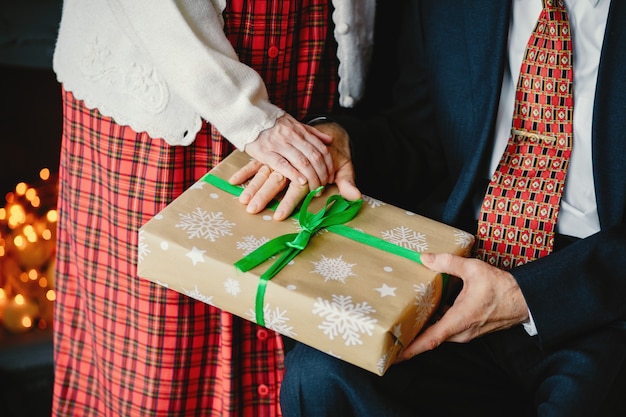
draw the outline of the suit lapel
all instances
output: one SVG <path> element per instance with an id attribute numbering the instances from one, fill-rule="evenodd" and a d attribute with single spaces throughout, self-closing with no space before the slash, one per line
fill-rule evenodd
<path id="1" fill-rule="evenodd" d="M 460 0 L 457 11 L 463 15 L 465 37 L 464 41 L 469 62 L 467 70 L 472 94 L 472 114 L 466 116 L 473 120 L 475 137 L 468 141 L 467 153 L 472 153 L 472 157 L 467 158 L 463 169 L 464 175 L 456 184 L 453 194 L 460 197 L 450 201 L 443 218 L 451 221 L 461 211 L 464 204 L 472 198 L 473 190 L 476 180 L 486 176 L 486 165 L 491 155 L 490 151 L 493 138 L 503 72 L 506 56 L 510 11 L 510 1 L 500 0 Z"/>
<path id="2" fill-rule="evenodd" d="M 624 69 L 626 63 L 626 3 L 622 0 L 612 0 L 610 9 L 600 62 L 594 107 L 593 126 L 593 149 L 594 177 L 600 222 L 602 227 L 622 222 L 626 203 L 626 73 Z"/>

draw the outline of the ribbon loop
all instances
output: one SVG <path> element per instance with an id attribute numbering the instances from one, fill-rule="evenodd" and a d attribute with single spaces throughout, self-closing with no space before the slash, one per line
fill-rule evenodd
<path id="1" fill-rule="evenodd" d="M 263 263 L 275 255 L 282 252 L 280 258 L 272 264 L 270 268 L 261 275 L 257 291 L 255 311 L 257 324 L 265 326 L 263 310 L 265 289 L 268 282 L 307 246 L 312 235 L 326 227 L 342 224 L 354 218 L 362 206 L 362 200 L 348 201 L 338 194 L 329 197 L 324 207 L 316 213 L 310 213 L 308 209 L 311 201 L 323 188 L 323 186 L 309 192 L 303 201 L 297 217 L 301 228 L 301 232 L 278 236 L 266 243 L 235 263 L 236 267 L 244 273 Z"/>

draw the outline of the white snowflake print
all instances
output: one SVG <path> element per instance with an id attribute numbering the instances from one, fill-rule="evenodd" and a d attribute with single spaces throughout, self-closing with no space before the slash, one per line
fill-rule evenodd
<path id="1" fill-rule="evenodd" d="M 138 234 L 138 261 L 141 262 L 144 260 L 147 255 L 151 252 L 147 245 L 145 241 L 145 232 L 144 230 L 140 230 Z"/>
<path id="2" fill-rule="evenodd" d="M 242 250 L 244 255 L 248 255 L 249 254 L 265 243 L 269 241 L 269 239 L 265 237 L 258 238 L 258 239 L 251 235 L 243 237 L 243 240 L 236 243 L 237 250 Z"/>
<path id="3" fill-rule="evenodd" d="M 403 325 L 399 324 L 393 327 L 393 335 L 396 340 L 396 345 L 400 339 L 402 335 L 402 326 Z"/>
<path id="4" fill-rule="evenodd" d="M 362 200 L 372 208 L 375 208 L 386 205 L 385 203 L 381 201 L 376 199 L 369 196 L 362 195 Z"/>
<path id="5" fill-rule="evenodd" d="M 289 319 L 286 315 L 287 311 L 276 307 L 272 310 L 269 304 L 265 304 L 263 310 L 265 325 L 265 327 L 269 329 L 291 338 L 292 338 L 298 335 L 294 331 L 293 326 L 289 326 L 287 323 Z M 250 309 L 247 314 L 248 319 L 256 323 L 256 314 L 254 310 Z"/>
<path id="6" fill-rule="evenodd" d="M 157 284 L 166 288 L 169 288 L 169 284 L 158 280 L 155 280 L 155 284 L 156 282 Z"/>
<path id="7" fill-rule="evenodd" d="M 186 231 L 189 239 L 197 238 L 201 238 L 209 240 L 213 242 L 220 237 L 227 235 L 232 235 L 231 229 L 236 225 L 223 218 L 222 212 L 207 212 L 198 207 L 192 213 L 180 213 L 181 221 L 174 226 L 181 228 Z"/>
<path id="8" fill-rule="evenodd" d="M 209 305 L 213 305 L 212 301 L 213 297 L 214 296 L 208 296 L 200 292 L 197 286 L 196 285 L 194 289 L 193 290 L 183 289 L 186 295 L 197 300 Z"/>
<path id="9" fill-rule="evenodd" d="M 403 226 L 400 226 L 382 233 L 382 238 L 389 242 L 405 248 L 413 250 L 417 252 L 422 252 L 428 250 L 428 244 L 426 240 L 426 235 Z"/>
<path id="10" fill-rule="evenodd" d="M 468 248 L 469 246 L 473 244 L 474 239 L 472 235 L 466 232 L 459 230 L 455 230 L 454 234 L 454 238 L 455 244 L 459 246 L 464 249 Z"/>
<path id="11" fill-rule="evenodd" d="M 316 266 L 312 273 L 317 273 L 324 277 L 324 282 L 327 282 L 328 280 L 339 281 L 345 284 L 346 277 L 357 275 L 352 272 L 352 267 L 357 264 L 350 264 L 343 261 L 342 256 L 335 258 L 328 258 L 322 255 L 322 259 L 317 262 L 311 262 Z"/>
<path id="12" fill-rule="evenodd" d="M 342 356 L 333 352 L 331 349 L 330 351 L 326 351 L 326 355 L 327 354 L 333 357 L 340 359 L 342 358 Z"/>
<path id="13" fill-rule="evenodd" d="M 371 336 L 377 320 L 369 316 L 377 311 L 366 302 L 353 304 L 351 296 L 333 295 L 331 301 L 318 297 L 313 309 L 312 313 L 325 319 L 318 328 L 333 341 L 335 337 L 340 336 L 344 341 L 346 346 L 351 346 L 364 344 L 361 338 L 362 333 Z"/>
<path id="14" fill-rule="evenodd" d="M 203 180 L 199 180 L 190 187 L 190 189 L 204 189 L 204 187 L 207 183 L 207 182 Z"/>
<path id="15" fill-rule="evenodd" d="M 414 303 L 417 307 L 416 312 L 417 314 L 415 323 L 415 327 L 422 327 L 428 319 L 435 306 L 435 292 L 433 283 L 431 282 L 427 284 L 422 283 L 420 284 L 414 284 L 414 290 L 416 294 Z"/>
<path id="16" fill-rule="evenodd" d="M 384 353 L 378 360 L 377 363 L 377 369 L 379 373 L 380 374 L 384 374 L 382 373 L 386 370 L 389 359 L 389 357 L 388 353 Z"/>
<path id="17" fill-rule="evenodd" d="M 224 288 L 227 294 L 234 296 L 235 296 L 239 295 L 241 291 L 241 287 L 239 281 L 233 278 L 229 277 L 224 281 Z"/>

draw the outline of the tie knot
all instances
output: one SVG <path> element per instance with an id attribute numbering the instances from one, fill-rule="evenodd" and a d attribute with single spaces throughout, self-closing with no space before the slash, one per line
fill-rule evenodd
<path id="1" fill-rule="evenodd" d="M 543 8 L 550 11 L 559 10 L 565 10 L 565 7 L 564 0 L 542 0 L 543 2 Z"/>

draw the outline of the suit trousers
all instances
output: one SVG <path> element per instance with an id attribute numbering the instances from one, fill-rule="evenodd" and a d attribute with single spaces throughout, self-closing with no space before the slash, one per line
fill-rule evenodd
<path id="1" fill-rule="evenodd" d="M 281 405 L 285 417 L 308 416 L 404 417 L 409 416 L 431 417 L 440 416 L 454 417 L 467 416 L 564 417 L 621 416 L 626 415 L 623 398 L 621 404 L 611 403 L 612 408 L 620 407 L 621 411 L 616 409 L 599 411 L 607 400 L 607 395 L 626 360 L 626 322 L 618 322 L 569 341 L 553 349 L 539 349 L 535 338 L 528 335 L 521 326 L 489 334 L 464 344 L 446 343 L 435 349 L 393 366 L 381 377 L 299 343 L 286 357 L 286 375 L 281 390 Z"/>

